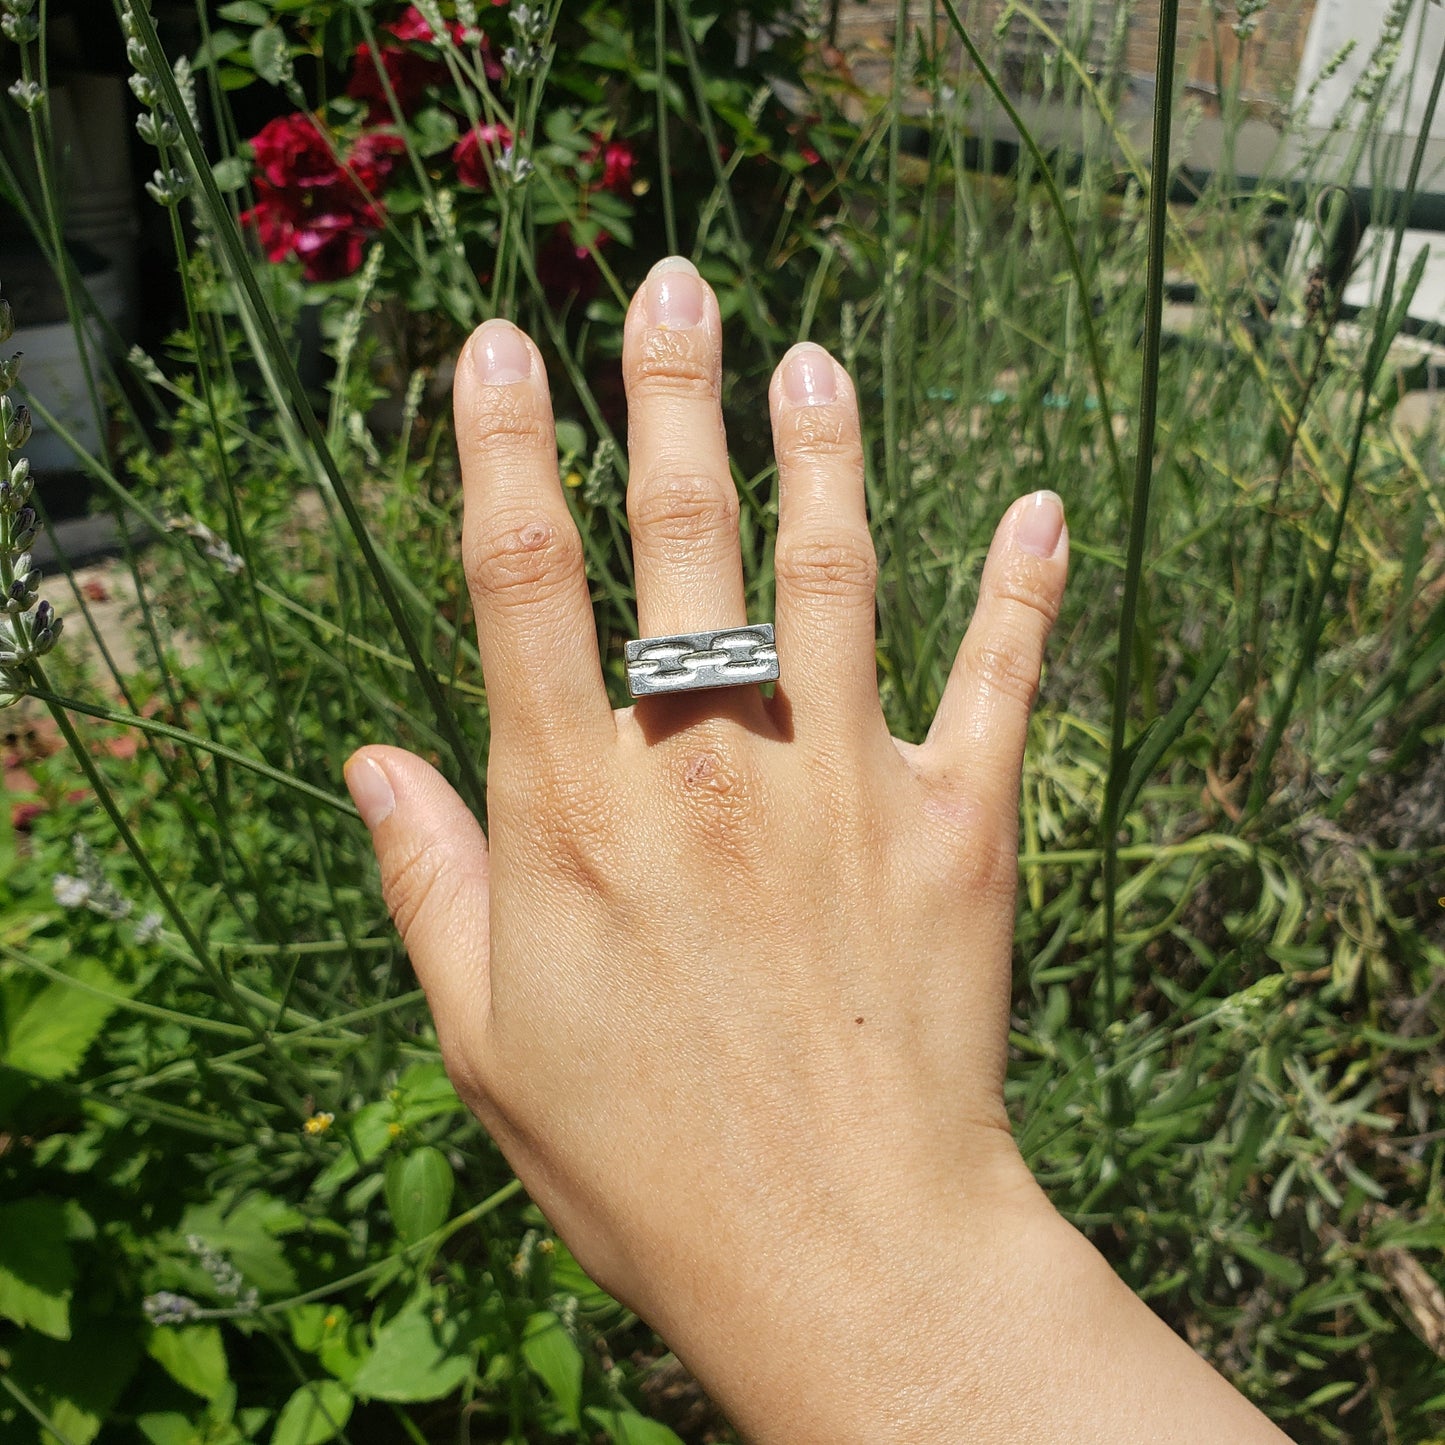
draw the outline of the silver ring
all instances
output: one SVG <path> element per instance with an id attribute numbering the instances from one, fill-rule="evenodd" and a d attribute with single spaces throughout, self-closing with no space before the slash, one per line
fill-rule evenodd
<path id="1" fill-rule="evenodd" d="M 779 678 L 779 666 L 772 623 L 723 630 L 628 641 L 624 648 L 630 694 L 638 697 L 765 682 Z"/>

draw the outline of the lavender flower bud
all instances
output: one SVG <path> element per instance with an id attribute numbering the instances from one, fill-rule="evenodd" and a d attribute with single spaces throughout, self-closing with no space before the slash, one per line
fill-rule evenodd
<path id="1" fill-rule="evenodd" d="M 11 549 L 16 552 L 29 549 L 38 532 L 38 514 L 33 506 L 26 505 L 15 514 L 11 527 Z"/>
<path id="2" fill-rule="evenodd" d="M 29 459 L 20 458 L 11 463 L 9 483 L 13 500 L 13 508 L 18 508 L 28 502 L 33 491 L 34 481 L 31 471 Z"/>
<path id="3" fill-rule="evenodd" d="M 13 334 L 14 326 L 14 321 L 12 309 L 8 301 L 0 296 L 0 344 L 7 342 Z"/>
<path id="4" fill-rule="evenodd" d="M 28 15 L 35 9 L 35 0 L 4 0 L 4 7 L 6 11 L 15 16 L 23 16 Z"/>
<path id="5" fill-rule="evenodd" d="M 30 438 L 32 426 L 29 411 L 24 405 L 14 403 L 7 394 L 0 397 L 0 427 L 6 447 L 12 452 L 22 449 Z"/>
<path id="6" fill-rule="evenodd" d="M 66 874 L 56 874 L 52 882 L 52 889 L 55 900 L 62 908 L 71 909 L 82 907 L 87 903 L 91 892 L 90 885 L 82 878 Z"/>
<path id="7" fill-rule="evenodd" d="M 152 180 L 145 183 L 146 190 L 157 203 L 168 208 L 177 204 L 189 191 L 189 180 L 183 173 L 173 167 L 165 171 L 157 170 Z"/>
<path id="8" fill-rule="evenodd" d="M 133 72 L 128 79 L 129 86 L 139 103 L 148 108 L 154 107 L 159 99 L 159 93 L 153 82 L 146 76 L 137 72 Z"/>
<path id="9" fill-rule="evenodd" d="M 5 612 L 13 615 L 24 611 L 34 603 L 40 579 L 39 570 L 33 570 L 28 573 L 13 578 L 0 605 Z"/>
<path id="10" fill-rule="evenodd" d="M 51 651 L 62 632 L 64 619 L 52 612 L 51 619 L 48 625 L 36 631 L 32 640 L 32 655 L 37 658 Z"/>
<path id="11" fill-rule="evenodd" d="M 200 1306 L 191 1298 L 168 1291 L 160 1291 L 145 1298 L 142 1304 L 142 1310 L 151 1323 L 158 1326 L 183 1324 L 196 1318 L 200 1312 Z"/>
<path id="12" fill-rule="evenodd" d="M 180 139 L 180 130 L 172 114 L 163 108 L 150 113 L 142 113 L 136 117 L 136 129 L 142 140 L 153 147 L 177 145 Z"/>
<path id="13" fill-rule="evenodd" d="M 0 361 L 0 392 L 11 390 L 19 376 L 22 353 L 16 353 L 7 360 Z"/>
<path id="14" fill-rule="evenodd" d="M 38 107 L 45 94 L 43 89 L 36 81 L 17 80 L 8 89 L 8 94 L 25 113 L 30 114 Z"/>
<path id="15" fill-rule="evenodd" d="M 18 45 L 24 45 L 32 42 L 39 36 L 39 21 L 33 16 L 19 16 L 7 14 L 0 18 L 0 33 Z"/>

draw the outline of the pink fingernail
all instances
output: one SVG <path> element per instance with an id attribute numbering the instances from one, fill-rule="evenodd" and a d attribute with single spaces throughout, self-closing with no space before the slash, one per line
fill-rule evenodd
<path id="1" fill-rule="evenodd" d="M 789 402 L 798 406 L 829 404 L 836 399 L 836 378 L 833 361 L 824 349 L 810 343 L 803 343 L 794 348 L 785 361 L 782 378 L 784 395 Z"/>
<path id="2" fill-rule="evenodd" d="M 372 758 L 352 759 L 344 770 L 344 777 L 349 791 L 363 821 L 369 830 L 373 830 L 390 816 L 395 806 L 395 796 L 387 775 Z"/>
<path id="3" fill-rule="evenodd" d="M 703 284 L 695 267 L 683 257 L 671 257 L 655 265 L 646 282 L 645 315 L 649 325 L 659 328 L 688 329 L 698 326 L 703 320 L 704 300 Z"/>
<path id="4" fill-rule="evenodd" d="M 1064 527 L 1064 514 L 1063 503 L 1057 494 L 1047 489 L 1032 494 L 1024 503 L 1014 529 L 1014 539 L 1020 549 L 1032 555 L 1045 558 L 1052 557 L 1058 545 Z"/>
<path id="5" fill-rule="evenodd" d="M 479 368 L 482 380 L 489 385 L 508 385 L 527 380 L 531 373 L 531 352 L 521 332 L 505 320 L 485 323 L 472 344 L 478 349 Z"/>

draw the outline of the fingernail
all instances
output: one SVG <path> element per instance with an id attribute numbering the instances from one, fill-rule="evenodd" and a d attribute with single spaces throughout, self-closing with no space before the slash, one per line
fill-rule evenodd
<path id="1" fill-rule="evenodd" d="M 703 284 L 693 264 L 682 257 L 669 257 L 654 266 L 646 283 L 645 315 L 649 325 L 659 328 L 686 329 L 698 326 L 703 319 L 704 297 Z"/>
<path id="2" fill-rule="evenodd" d="M 836 397 L 836 377 L 832 358 L 820 347 L 807 342 L 794 348 L 786 360 L 782 377 L 784 395 L 790 403 L 797 406 L 818 405 L 833 402 Z"/>
<path id="3" fill-rule="evenodd" d="M 473 343 L 477 350 L 481 379 L 491 385 L 511 385 L 528 379 L 531 373 L 531 352 L 521 332 L 506 321 L 493 321 L 484 326 Z"/>
<path id="4" fill-rule="evenodd" d="M 1064 510 L 1060 497 L 1052 491 L 1041 490 L 1026 499 L 1015 527 L 1014 535 L 1016 543 L 1022 551 L 1047 559 L 1053 555 L 1058 545 L 1064 525 Z"/>
<path id="5" fill-rule="evenodd" d="M 368 830 L 373 830 L 390 816 L 395 806 L 394 792 L 386 774 L 372 758 L 352 759 L 344 769 L 345 782 L 360 815 Z"/>

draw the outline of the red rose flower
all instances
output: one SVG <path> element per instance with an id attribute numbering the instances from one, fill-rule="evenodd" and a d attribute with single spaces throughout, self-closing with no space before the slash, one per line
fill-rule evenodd
<path id="1" fill-rule="evenodd" d="M 432 42 L 436 38 L 430 26 L 414 4 L 410 4 L 399 19 L 383 28 L 401 41 L 413 41 Z M 461 26 L 455 22 L 449 27 L 455 39 L 461 32 Z"/>
<path id="2" fill-rule="evenodd" d="M 285 193 L 269 186 L 262 182 L 257 182 L 257 204 L 240 216 L 240 222 L 253 228 L 269 262 L 279 263 L 292 253 L 295 230 L 291 206 L 287 204 Z"/>
<path id="3" fill-rule="evenodd" d="M 273 119 L 249 142 L 260 178 L 273 187 L 291 186 L 304 187 L 332 184 L 339 169 L 331 147 L 313 116 L 303 111 Z"/>
<path id="4" fill-rule="evenodd" d="M 606 191 L 622 194 L 630 193 L 636 156 L 632 146 L 627 141 L 615 141 L 604 145 L 602 152 L 602 162 L 603 168 L 601 184 Z"/>
<path id="5" fill-rule="evenodd" d="M 450 79 L 446 64 L 435 55 L 409 48 L 417 44 L 435 46 L 440 42 L 415 5 L 409 5 L 398 20 L 381 27 L 379 63 L 371 46 L 362 42 L 355 51 L 352 74 L 346 89 L 347 96 L 368 102 L 368 123 L 375 124 L 392 116 L 382 76 L 383 71 L 404 117 L 409 117 L 421 102 L 428 85 L 443 84 Z M 485 76 L 498 81 L 504 74 L 503 66 L 492 57 L 489 41 L 483 36 L 481 47 Z M 453 42 L 461 45 L 464 29 L 459 22 L 451 22 L 447 28 Z"/>
<path id="6" fill-rule="evenodd" d="M 427 85 L 446 77 L 446 69 L 441 63 L 402 47 L 381 46 L 379 66 L 370 45 L 363 43 L 357 47 L 351 76 L 346 89 L 347 95 L 368 103 L 367 122 L 373 124 L 390 119 L 392 114 L 386 88 L 388 82 L 403 117 L 410 117 L 419 105 Z M 386 83 L 381 79 L 384 70 Z"/>
<path id="7" fill-rule="evenodd" d="M 362 134 L 354 144 L 348 158 L 349 167 L 364 190 L 374 196 L 382 191 L 407 150 L 406 141 L 395 133 L 369 131 Z"/>
<path id="8" fill-rule="evenodd" d="M 472 189 L 489 189 L 492 178 L 488 158 L 483 155 L 482 147 L 486 146 L 491 166 L 507 146 L 511 145 L 513 137 L 508 127 L 502 124 L 488 123 L 473 128 L 455 145 L 452 155 L 459 183 Z"/>
<path id="9" fill-rule="evenodd" d="M 311 281 L 335 281 L 354 274 L 362 265 L 365 244 L 370 230 L 353 211 L 310 216 L 305 227 L 296 229 L 293 241 L 294 252 L 302 262 L 304 276 Z"/>
<path id="10" fill-rule="evenodd" d="M 590 166 L 601 165 L 600 185 L 602 189 L 620 194 L 630 193 L 637 154 L 629 141 L 606 141 L 598 134 L 591 148 L 581 158 L 584 165 Z"/>
<path id="11" fill-rule="evenodd" d="M 353 146 L 345 166 L 338 162 L 313 116 L 298 113 L 269 123 L 250 143 L 258 165 L 256 205 L 242 216 L 242 222 L 252 227 L 268 259 L 277 263 L 293 255 L 301 261 L 305 278 L 311 281 L 331 281 L 350 275 L 360 267 L 367 238 L 381 227 L 383 216 L 378 197 L 407 147 L 402 137 L 378 131 L 362 135 Z"/>

